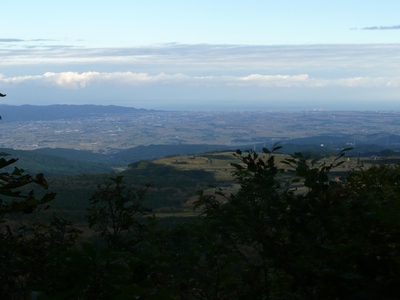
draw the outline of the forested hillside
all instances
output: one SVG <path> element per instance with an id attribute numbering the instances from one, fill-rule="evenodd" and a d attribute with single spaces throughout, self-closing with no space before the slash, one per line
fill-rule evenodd
<path id="1" fill-rule="evenodd" d="M 91 174 L 108 173 L 112 171 L 111 167 L 105 164 L 89 161 L 91 160 L 76 160 L 65 158 L 60 155 L 55 156 L 55 155 L 40 154 L 30 151 L 17 150 L 5 148 L 0 148 L 0 152 L 7 154 L 11 158 L 18 158 L 18 166 L 29 173 L 43 173 L 48 177 L 83 174 Z"/>
<path id="2" fill-rule="evenodd" d="M 215 182 L 213 173 L 205 170 L 180 170 L 168 165 L 155 164 L 149 161 L 143 161 L 129 165 L 128 169 L 122 172 L 116 173 L 120 176 L 123 176 L 128 187 L 134 189 L 139 189 L 149 185 L 145 200 L 146 206 L 158 212 L 182 212 L 188 209 L 183 206 L 191 197 L 195 195 L 197 190 L 206 188 L 208 184 Z M 48 179 L 51 191 L 57 193 L 57 198 L 54 200 L 52 205 L 55 210 L 62 210 L 64 214 L 74 215 L 75 221 L 81 221 L 89 204 L 88 200 L 100 184 L 117 175 L 110 173 L 108 174 L 86 175 L 81 175 L 58 177 Z"/>

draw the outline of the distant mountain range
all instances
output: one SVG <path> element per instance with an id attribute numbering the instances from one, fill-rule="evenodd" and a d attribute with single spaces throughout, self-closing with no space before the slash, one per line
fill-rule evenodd
<path id="1" fill-rule="evenodd" d="M 111 106 L 91 105 L 50 105 L 46 106 L 26 105 L 17 106 L 9 105 L 0 105 L 0 115 L 8 117 L 3 119 L 2 122 L 31 121 L 46 120 L 69 119 L 76 119 L 88 117 L 104 116 L 107 115 L 129 113 L 135 112 L 140 113 L 145 112 L 156 111 L 154 110 L 138 109 L 130 107 L 125 107 L 110 105 Z"/>

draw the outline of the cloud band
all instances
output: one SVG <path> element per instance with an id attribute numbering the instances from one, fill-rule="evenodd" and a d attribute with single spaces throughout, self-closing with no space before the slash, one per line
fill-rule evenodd
<path id="1" fill-rule="evenodd" d="M 400 87 L 400 77 L 354 77 L 333 79 L 313 78 L 306 74 L 290 75 L 274 75 L 252 74 L 245 76 L 193 76 L 179 73 L 175 74 L 171 74 L 161 73 L 152 75 L 147 73 L 121 72 L 62 72 L 58 73 L 52 72 L 47 72 L 42 75 L 26 76 L 6 77 L 0 74 L 0 82 L 4 85 L 14 85 L 30 83 L 41 86 L 53 86 L 65 89 L 84 89 L 91 85 L 106 84 L 117 85 L 129 87 L 142 86 L 176 85 L 195 86 L 227 86 L 244 87 L 248 86 L 269 87 L 280 87 L 284 88 L 297 87 L 326 87 L 330 86 L 353 87 L 361 87 L 365 88 L 372 87 L 386 87 L 396 88 Z"/>

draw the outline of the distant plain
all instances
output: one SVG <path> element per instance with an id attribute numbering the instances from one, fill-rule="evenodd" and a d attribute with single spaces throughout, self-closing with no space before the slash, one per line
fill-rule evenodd
<path id="1" fill-rule="evenodd" d="M 9 106 L 0 106 L 3 118 L 0 136 L 0 147 L 27 150 L 43 148 L 63 148 L 79 150 L 89 150 L 95 153 L 107 154 L 139 146 L 158 145 L 173 145 L 194 144 L 221 145 L 234 148 L 243 145 L 260 145 L 269 147 L 276 143 L 312 144 L 327 148 L 331 144 L 374 144 L 396 149 L 400 148 L 400 112 L 396 111 L 283 111 L 262 111 L 200 112 L 136 110 L 131 108 L 111 107 L 86 106 L 59 105 L 54 106 L 28 106 L 14 107 L 15 111 L 8 112 Z M 18 110 L 36 110 L 35 115 L 19 116 Z"/>

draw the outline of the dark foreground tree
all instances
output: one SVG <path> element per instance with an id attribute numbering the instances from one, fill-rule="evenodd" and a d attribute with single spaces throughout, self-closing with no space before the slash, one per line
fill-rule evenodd
<path id="1" fill-rule="evenodd" d="M 111 178 L 109 182 L 98 186 L 98 190 L 94 193 L 90 199 L 91 207 L 87 216 L 90 228 L 94 228 L 105 240 L 110 250 L 129 251 L 133 251 L 136 246 L 142 241 L 146 226 L 144 224 L 145 219 L 142 217 L 148 214 L 151 210 L 145 207 L 142 202 L 147 189 L 132 190 L 128 188 L 123 180 L 123 176 L 116 176 L 115 178 Z"/>
<path id="2" fill-rule="evenodd" d="M 222 200 L 214 196 L 201 195 L 196 207 L 203 210 L 205 222 L 217 236 L 226 254 L 236 253 L 237 261 L 230 270 L 231 278 L 238 288 L 233 293 L 230 286 L 220 281 L 219 296 L 229 295 L 234 298 L 243 299 L 396 299 L 400 292 L 400 256 L 398 251 L 400 236 L 399 166 L 374 167 L 368 170 L 355 171 L 341 181 L 334 180 L 331 171 L 342 163 L 343 151 L 331 164 L 312 162 L 298 153 L 282 162 L 287 166 L 286 170 L 276 164 L 274 152 L 278 147 L 271 152 L 264 148 L 264 158 L 252 151 L 244 155 L 239 150 L 236 155 L 241 162 L 233 164 L 235 181 L 242 186 L 236 194 L 226 195 L 218 189 L 216 193 Z"/>
<path id="3" fill-rule="evenodd" d="M 55 249 L 55 248 L 62 249 L 69 243 L 65 237 L 65 224 L 61 219 L 55 218 L 49 226 L 42 224 L 34 224 L 31 226 L 21 220 L 24 215 L 32 214 L 42 209 L 48 209 L 42 206 L 55 198 L 55 193 L 46 193 L 38 198 L 32 190 L 24 193 L 22 189 L 27 187 L 31 184 L 35 184 L 47 189 L 47 183 L 42 174 L 37 174 L 35 177 L 28 174 L 24 174 L 24 170 L 15 167 L 12 173 L 4 171 L 0 173 L 0 271 L 0 299 L 24 299 L 33 290 L 35 286 L 40 285 L 47 276 L 51 276 L 50 272 L 46 274 L 44 265 L 44 261 L 52 255 L 50 248 Z M 17 161 L 17 159 L 5 159 L 6 154 L 2 152 L 0 160 L 0 169 L 3 170 Z"/>

